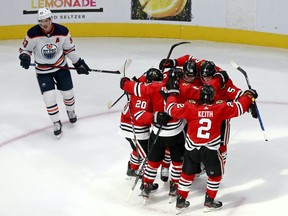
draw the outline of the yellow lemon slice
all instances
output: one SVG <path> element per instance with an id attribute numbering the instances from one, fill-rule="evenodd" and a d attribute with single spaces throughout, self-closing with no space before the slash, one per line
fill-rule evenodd
<path id="1" fill-rule="evenodd" d="M 148 0 L 139 0 L 141 6 L 144 7 L 145 7 L 148 2 L 150 1 Z"/>
<path id="2" fill-rule="evenodd" d="M 188 0 L 183 0 L 182 4 L 179 10 L 173 15 L 170 16 L 175 16 L 182 12 L 186 5 L 187 1 Z"/>
<path id="3" fill-rule="evenodd" d="M 184 0 L 150 0 L 146 5 L 143 10 L 145 13 L 152 17 L 159 18 L 163 17 L 172 16 L 180 11 L 182 4 Z"/>

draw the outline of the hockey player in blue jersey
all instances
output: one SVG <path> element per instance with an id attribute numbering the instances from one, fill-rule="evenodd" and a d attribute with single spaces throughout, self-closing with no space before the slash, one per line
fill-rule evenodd
<path id="1" fill-rule="evenodd" d="M 62 134 L 62 124 L 60 119 L 59 110 L 56 99 L 56 88 L 61 92 L 66 109 L 66 110 L 70 123 L 74 124 L 77 120 L 77 117 L 75 113 L 75 100 L 73 90 L 73 84 L 70 72 L 67 68 L 67 57 L 70 59 L 76 69 L 78 74 L 84 74 L 88 75 L 90 70 L 85 61 L 75 54 L 75 47 L 69 31 L 65 26 L 52 22 L 52 12 L 47 8 L 40 8 L 37 15 L 39 24 L 34 26 L 28 30 L 27 34 L 19 50 L 20 52 L 20 64 L 23 68 L 28 69 L 31 63 L 31 56 L 34 54 L 35 69 L 38 82 L 49 116 L 54 125 L 54 135 L 58 138 L 60 138 Z"/>

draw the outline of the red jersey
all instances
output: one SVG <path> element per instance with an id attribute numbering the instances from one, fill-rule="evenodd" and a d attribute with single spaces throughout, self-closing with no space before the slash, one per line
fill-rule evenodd
<path id="1" fill-rule="evenodd" d="M 192 81 L 194 82 L 186 82 L 185 80 L 181 79 L 180 78 L 179 85 L 179 89 L 180 93 L 181 94 L 177 95 L 177 100 L 179 103 L 183 103 L 190 99 L 191 100 L 198 100 L 200 96 L 200 89 L 202 85 L 201 79 L 197 77 Z"/>
<path id="2" fill-rule="evenodd" d="M 141 97 L 150 99 L 152 103 L 153 107 L 153 112 L 164 112 L 165 110 L 165 102 L 160 92 L 161 91 L 167 91 L 166 86 L 166 81 L 159 82 L 145 83 L 139 83 L 130 81 L 126 81 L 123 86 L 123 90 L 138 97 Z M 185 125 L 185 121 L 182 119 L 178 119 L 172 118 L 168 123 L 166 126 L 162 126 L 162 128 L 159 134 L 159 136 L 168 137 L 173 136 L 178 134 L 184 129 Z M 156 135 L 161 125 L 153 123 L 152 126 L 152 130 Z"/>
<path id="3" fill-rule="evenodd" d="M 166 105 L 168 114 L 175 118 L 183 118 L 187 120 L 188 126 L 188 130 L 186 135 L 186 139 L 185 148 L 190 151 L 195 148 L 199 148 L 203 146 L 213 150 L 218 150 L 220 146 L 221 136 L 220 127 L 223 120 L 233 118 L 242 115 L 248 109 L 251 104 L 252 100 L 249 96 L 242 95 L 237 102 L 226 102 L 222 100 L 217 101 L 210 105 L 200 104 L 193 100 L 188 101 L 184 103 L 176 103 L 176 96 L 169 96 Z"/>
<path id="4" fill-rule="evenodd" d="M 126 105 L 124 107 L 121 113 L 120 127 L 119 134 L 123 135 L 124 137 L 133 139 L 134 138 L 134 134 L 135 133 L 137 141 L 138 140 L 144 140 L 149 138 L 150 134 L 150 129 L 153 118 L 153 112 L 152 105 L 149 99 L 147 98 L 142 98 L 132 95 L 130 95 L 130 102 L 128 101 Z M 134 124 L 134 132 L 133 134 L 133 126 Z M 131 120 L 132 117 L 132 122 Z"/>
<path id="5" fill-rule="evenodd" d="M 240 96 L 242 94 L 242 90 L 234 85 L 231 79 L 228 79 L 226 83 L 223 85 L 219 87 L 221 88 L 216 89 L 215 94 L 214 100 L 228 100 L 232 101 L 233 100 L 237 100 Z"/>

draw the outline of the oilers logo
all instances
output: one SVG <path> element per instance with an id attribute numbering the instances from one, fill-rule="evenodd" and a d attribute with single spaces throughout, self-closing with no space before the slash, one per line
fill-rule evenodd
<path id="1" fill-rule="evenodd" d="M 53 59 L 57 53 L 57 49 L 58 50 L 56 45 L 52 44 L 47 44 L 41 49 L 41 53 L 44 58 L 49 59 Z"/>

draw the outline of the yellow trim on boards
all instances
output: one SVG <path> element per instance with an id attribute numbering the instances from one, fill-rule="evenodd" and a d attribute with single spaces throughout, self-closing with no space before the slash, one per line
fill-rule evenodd
<path id="1" fill-rule="evenodd" d="M 183 25 L 157 24 L 137 23 L 138 24 L 124 23 L 79 23 L 67 24 L 63 24 L 68 27 L 73 37 L 127 37 L 150 38 L 170 38 L 192 40 L 201 40 L 217 42 L 223 42 L 243 44 L 272 47 L 283 48 L 288 48 L 288 35 L 268 33 L 266 32 L 260 32 L 232 29 L 208 27 L 199 26 Z M 14 26 L 0 26 L 0 40 L 21 39 L 25 37 L 27 31 L 32 25 L 16 25 Z"/>

